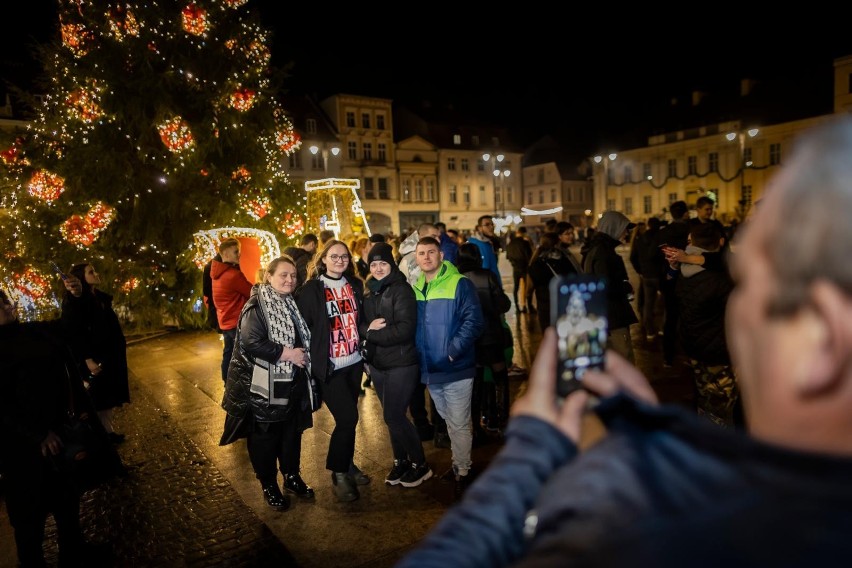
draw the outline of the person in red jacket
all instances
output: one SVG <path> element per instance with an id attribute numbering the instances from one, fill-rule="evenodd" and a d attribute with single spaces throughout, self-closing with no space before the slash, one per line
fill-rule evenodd
<path id="1" fill-rule="evenodd" d="M 222 241 L 219 246 L 220 261 L 213 259 L 211 269 L 213 302 L 216 306 L 220 329 L 224 340 L 223 356 L 221 366 L 222 381 L 226 380 L 228 368 L 232 354 L 240 312 L 251 294 L 252 285 L 241 271 L 239 266 L 240 252 L 240 242 L 235 238 L 227 238 Z"/>

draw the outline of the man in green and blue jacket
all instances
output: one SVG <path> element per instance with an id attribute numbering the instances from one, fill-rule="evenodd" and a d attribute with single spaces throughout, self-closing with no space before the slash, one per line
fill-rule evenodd
<path id="1" fill-rule="evenodd" d="M 474 343 L 484 329 L 484 319 L 475 286 L 450 263 L 444 261 L 439 241 L 431 237 L 423 237 L 417 244 L 415 251 L 416 262 L 422 273 L 413 286 L 418 306 L 416 342 L 421 364 L 421 381 L 426 384 L 439 414 L 446 420 L 452 453 L 452 473 L 459 493 L 466 486 L 471 465 L 472 432 L 471 423 L 471 398 L 476 365 Z"/>

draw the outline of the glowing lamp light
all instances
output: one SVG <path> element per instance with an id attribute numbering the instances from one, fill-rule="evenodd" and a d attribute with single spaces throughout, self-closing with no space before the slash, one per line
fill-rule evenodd
<path id="1" fill-rule="evenodd" d="M 32 175 L 27 188 L 29 194 L 48 203 L 55 201 L 65 190 L 63 178 L 55 174 L 43 170 L 39 170 Z"/>

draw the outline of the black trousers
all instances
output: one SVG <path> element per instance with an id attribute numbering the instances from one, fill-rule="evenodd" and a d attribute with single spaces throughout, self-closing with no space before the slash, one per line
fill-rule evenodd
<path id="1" fill-rule="evenodd" d="M 326 462 L 326 468 L 333 472 L 343 473 L 348 472 L 354 455 L 356 428 L 359 418 L 359 414 L 357 405 L 360 393 L 363 370 L 363 363 L 358 363 L 336 370 L 324 381 L 319 381 L 320 389 L 324 402 L 335 420 L 335 426 L 331 436 Z"/>
<path id="2" fill-rule="evenodd" d="M 660 288 L 663 295 L 665 307 L 665 315 L 663 333 L 663 352 L 665 364 L 672 365 L 678 350 L 678 340 L 677 333 L 679 322 L 679 311 L 678 300 L 675 289 L 676 279 L 664 279 L 660 280 Z"/>
<path id="3" fill-rule="evenodd" d="M 425 384 L 420 381 L 418 376 L 418 380 L 411 398 L 409 405 L 409 412 L 415 425 L 418 429 L 433 426 L 435 432 L 447 432 L 446 424 L 443 418 L 439 414 L 430 396 L 429 399 L 432 422 L 429 421 L 429 412 L 426 408 L 426 399 L 427 389 Z"/>
<path id="4" fill-rule="evenodd" d="M 417 384 L 421 384 L 419 378 L 419 365 L 413 365 L 387 370 L 382 370 L 371 368 L 371 375 L 380 401 L 383 409 L 383 418 L 388 428 L 394 459 L 405 460 L 420 464 L 425 461 L 425 454 L 416 428 L 408 418 L 406 411 Z"/>
<path id="5" fill-rule="evenodd" d="M 247 447 L 251 463 L 257 479 L 264 485 L 270 484 L 276 480 L 278 471 L 285 475 L 299 473 L 300 467 L 301 445 L 302 435 L 297 426 L 297 422 L 294 418 L 285 421 L 277 422 L 255 422 L 254 428 L 247 441 Z"/>

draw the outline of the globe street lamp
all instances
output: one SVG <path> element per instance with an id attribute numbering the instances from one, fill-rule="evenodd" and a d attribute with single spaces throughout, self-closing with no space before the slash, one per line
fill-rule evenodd
<path id="1" fill-rule="evenodd" d="M 495 201 L 494 199 L 495 209 L 495 215 L 499 210 L 501 218 L 504 218 L 506 213 L 505 198 L 505 179 L 511 175 L 511 171 L 505 163 L 505 155 L 501 153 L 492 154 L 487 152 L 482 154 L 482 161 L 490 165 L 490 170 L 495 178 L 494 189 Z"/>
<path id="2" fill-rule="evenodd" d="M 746 144 L 745 146 L 746 137 L 753 138 L 759 134 L 759 129 L 755 128 L 751 128 L 734 132 L 730 132 L 725 135 L 726 139 L 730 142 L 738 140 L 740 156 L 740 167 L 739 171 L 740 179 L 740 196 L 739 203 L 741 210 L 741 214 L 744 218 L 747 211 L 750 199 L 746 197 L 745 171 L 753 165 L 751 157 L 746 155 Z"/>
<path id="3" fill-rule="evenodd" d="M 340 148 L 335 145 L 329 148 L 324 144 L 322 149 L 316 145 L 311 145 L 308 150 L 315 156 L 320 153 L 322 160 L 323 170 L 327 178 L 328 172 L 328 155 L 330 151 L 333 156 L 337 156 L 340 152 Z"/>

